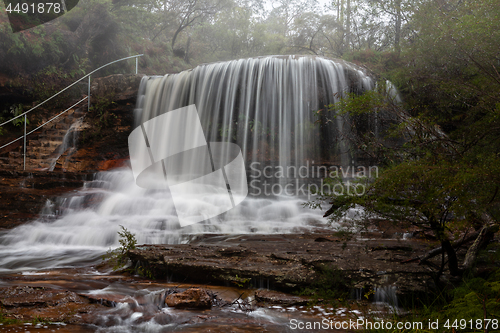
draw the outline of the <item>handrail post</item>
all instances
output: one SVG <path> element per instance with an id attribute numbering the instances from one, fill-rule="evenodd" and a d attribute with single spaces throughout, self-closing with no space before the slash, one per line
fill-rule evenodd
<path id="1" fill-rule="evenodd" d="M 91 77 L 89 74 L 88 81 L 88 106 L 87 113 L 90 109 L 90 102 L 91 86 Z"/>
<path id="2" fill-rule="evenodd" d="M 137 76 L 138 72 L 138 57 L 135 58 L 136 62 L 136 69 L 135 73 Z"/>
<path id="3" fill-rule="evenodd" d="M 24 157 L 23 170 L 26 170 L 26 127 L 27 117 L 25 113 L 24 118 L 24 155 L 23 153 Z"/>

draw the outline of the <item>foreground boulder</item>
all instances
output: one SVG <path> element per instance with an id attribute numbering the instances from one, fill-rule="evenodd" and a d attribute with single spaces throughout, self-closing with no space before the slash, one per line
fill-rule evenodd
<path id="1" fill-rule="evenodd" d="M 210 309 L 212 305 L 211 298 L 208 294 L 206 290 L 199 288 L 191 288 L 182 292 L 171 294 L 166 297 L 165 302 L 169 307 L 173 307 L 179 309 L 184 309 L 188 308 L 195 309 Z"/>

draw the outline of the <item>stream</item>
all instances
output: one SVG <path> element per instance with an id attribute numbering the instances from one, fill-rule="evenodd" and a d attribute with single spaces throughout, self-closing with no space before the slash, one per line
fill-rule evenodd
<path id="1" fill-rule="evenodd" d="M 264 198 L 251 198 L 234 210 L 215 219 L 179 229 L 167 192 L 136 187 L 129 167 L 96 174 L 95 180 L 85 183 L 84 187 L 47 202 L 38 219 L 0 234 L 0 287 L 31 287 L 35 290 L 23 290 L 19 297 L 28 297 L 26 301 L 18 301 L 19 318 L 40 317 L 42 322 L 0 326 L 2 332 L 195 332 L 214 330 L 218 332 L 290 332 L 290 320 L 319 321 L 325 318 L 336 320 L 350 315 L 354 320 L 362 313 L 357 310 L 335 309 L 324 306 L 308 307 L 303 300 L 302 305 L 256 304 L 254 289 L 241 289 L 230 287 L 196 286 L 208 289 L 218 299 L 210 310 L 186 310 L 170 308 L 164 304 L 165 294 L 172 290 L 182 290 L 196 285 L 146 280 L 136 276 L 118 275 L 102 261 L 103 253 L 119 245 L 117 233 L 122 225 L 137 236 L 138 244 L 183 244 L 208 234 L 274 234 L 300 233 L 308 229 L 325 230 L 326 226 L 319 213 L 302 208 L 297 198 L 268 199 Z M 43 318 L 57 318 L 67 307 L 60 309 L 46 299 L 30 305 L 32 295 L 39 287 L 67 292 L 93 300 L 100 307 L 92 309 L 73 308 L 72 320 L 75 324 L 59 322 Z M 47 309 L 38 316 L 34 314 L 38 307 Z"/>

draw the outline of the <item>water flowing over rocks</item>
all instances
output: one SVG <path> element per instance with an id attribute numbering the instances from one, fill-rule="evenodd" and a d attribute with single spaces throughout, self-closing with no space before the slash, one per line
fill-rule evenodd
<path id="1" fill-rule="evenodd" d="M 231 212 L 210 221 L 179 229 L 178 215 L 169 192 L 163 189 L 153 191 L 137 187 L 129 163 L 128 136 L 135 125 L 182 106 L 196 104 L 209 141 L 220 142 L 232 137 L 241 148 L 248 163 L 255 161 L 281 166 L 299 166 L 310 159 L 340 165 L 351 160 L 335 153 L 343 151 L 337 136 L 346 129 L 340 122 L 333 123 L 331 130 L 320 130 L 313 126 L 315 118 L 313 113 L 348 92 L 360 93 L 374 87 L 374 79 L 362 69 L 345 63 L 316 57 L 282 56 L 203 65 L 192 70 L 163 77 L 143 78 L 139 75 L 115 75 L 94 80 L 92 84 L 92 108 L 87 111 L 78 130 L 77 151 L 69 155 L 64 152 L 48 178 L 41 172 L 0 174 L 2 191 L 0 204 L 3 227 L 8 228 L 32 218 L 35 222 L 1 233 L 3 243 L 2 274 L 16 275 L 12 282 L 2 278 L 0 292 L 9 316 L 24 313 L 20 320 L 42 317 L 57 321 L 92 324 L 107 332 L 142 332 L 154 326 L 153 332 L 162 332 L 168 324 L 187 332 L 200 332 L 214 327 L 220 331 L 265 332 L 284 332 L 293 311 L 304 313 L 308 298 L 286 295 L 279 292 L 299 291 L 320 281 L 325 268 L 341 273 L 350 288 L 371 290 L 386 286 L 402 295 L 427 291 L 429 278 L 426 268 L 414 262 L 401 263 L 426 252 L 428 245 L 420 241 L 385 238 L 380 234 L 361 234 L 348 242 L 332 233 L 319 211 L 307 211 L 299 197 L 283 198 L 251 197 Z M 139 243 L 147 243 L 128 253 L 134 269 L 155 281 L 94 271 L 84 276 L 75 267 L 96 265 L 107 249 L 119 246 L 117 231 L 121 224 L 135 235 Z M 85 186 L 53 203 L 49 221 L 35 217 L 48 197 L 81 187 L 86 180 Z M 181 202 L 183 206 L 194 211 L 215 203 L 192 200 L 192 196 L 183 196 Z M 125 167 L 94 175 L 89 179 L 85 174 L 57 171 L 106 170 L 121 166 Z M 166 281 L 201 284 L 171 288 Z M 51 275 L 57 269 L 73 270 L 70 274 Z M 284 310 L 278 315 L 267 312 L 272 306 Z M 343 311 L 331 309 L 327 311 L 332 318 Z M 217 285 L 223 285 L 224 291 L 213 296 Z M 250 123 L 258 130 L 251 135 Z M 323 314 L 316 313 L 309 318 L 320 318 Z"/>

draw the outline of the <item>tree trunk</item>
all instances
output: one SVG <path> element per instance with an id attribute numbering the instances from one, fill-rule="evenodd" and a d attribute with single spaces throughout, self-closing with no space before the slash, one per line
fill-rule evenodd
<path id="1" fill-rule="evenodd" d="M 185 56 L 184 58 L 185 62 L 189 64 L 189 50 L 191 41 L 191 37 L 189 35 L 186 46 Z"/>
<path id="2" fill-rule="evenodd" d="M 461 274 L 461 273 L 458 267 L 458 261 L 455 250 L 454 249 L 449 240 L 446 240 L 441 242 L 443 250 L 444 250 L 448 257 L 448 264 L 451 276 L 457 276 Z"/>
<path id="3" fill-rule="evenodd" d="M 397 0 L 395 1 L 396 5 L 396 13 L 395 34 L 395 39 L 394 43 L 395 45 L 395 49 L 399 57 L 401 49 L 400 47 L 401 29 L 401 23 L 402 19 L 401 8 L 401 0 Z"/>
<path id="4" fill-rule="evenodd" d="M 171 42 L 171 46 L 172 50 L 174 50 L 174 46 L 177 38 L 178 36 L 178 35 L 182 29 L 180 28 L 175 31 L 177 32 L 175 32 Z"/>
<path id="5" fill-rule="evenodd" d="M 484 226 L 481 230 L 479 234 L 474 242 L 470 247 L 467 252 L 465 258 L 463 266 L 465 271 L 469 271 L 472 270 L 476 261 L 479 251 L 486 246 L 493 237 L 495 232 L 498 231 L 498 226 Z"/>
<path id="6" fill-rule="evenodd" d="M 351 0 L 347 0 L 346 13 L 347 11 L 346 24 L 346 46 L 347 52 L 350 48 L 351 38 Z"/>

